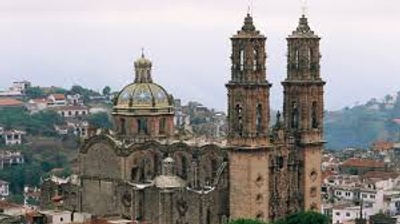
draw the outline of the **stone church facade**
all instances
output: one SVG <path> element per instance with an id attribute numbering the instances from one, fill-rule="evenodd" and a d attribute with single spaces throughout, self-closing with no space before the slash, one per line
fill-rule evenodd
<path id="1" fill-rule="evenodd" d="M 135 62 L 135 81 L 123 89 L 115 100 L 113 115 L 116 126 L 116 131 L 102 131 L 85 141 L 79 152 L 80 178 L 80 186 L 63 192 L 65 206 L 78 211 L 82 211 L 102 216 L 118 215 L 145 223 L 172 224 L 213 224 L 222 223 L 233 218 L 255 218 L 268 221 L 302 210 L 319 210 L 321 203 L 320 191 L 321 185 L 321 156 L 324 143 L 323 138 L 323 88 L 325 83 L 320 76 L 320 63 L 319 38 L 310 28 L 306 17 L 302 16 L 296 30 L 288 36 L 287 77 L 282 83 L 284 89 L 283 112 L 277 114 L 277 122 L 271 126 L 270 119 L 269 91 L 272 85 L 268 82 L 266 64 L 266 37 L 255 28 L 252 17 L 247 15 L 243 27 L 232 37 L 231 78 L 226 85 L 228 93 L 228 117 L 229 131 L 226 144 L 211 144 L 200 145 L 192 141 L 182 141 L 175 139 L 173 122 L 174 112 L 173 98 L 165 89 L 153 81 L 151 72 L 152 64 L 144 55 Z"/>

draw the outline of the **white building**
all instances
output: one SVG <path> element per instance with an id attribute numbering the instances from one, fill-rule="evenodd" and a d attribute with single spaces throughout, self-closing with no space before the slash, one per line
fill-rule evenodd
<path id="1" fill-rule="evenodd" d="M 24 81 L 17 81 L 13 82 L 13 84 L 10 88 L 9 87 L 10 91 L 14 91 L 24 93 L 26 89 L 30 88 L 31 86 L 31 82 L 23 80 Z"/>
<path id="2" fill-rule="evenodd" d="M 31 114 L 36 113 L 43 110 L 47 109 L 49 106 L 49 104 L 53 104 L 51 103 L 53 102 L 48 99 L 44 98 L 39 98 L 37 99 L 33 99 L 29 100 L 27 105 L 28 109 L 31 113 Z"/>
<path id="3" fill-rule="evenodd" d="M 70 106 L 81 106 L 85 105 L 83 103 L 83 98 L 80 94 L 76 94 L 74 95 L 66 95 L 67 103 Z"/>
<path id="4" fill-rule="evenodd" d="M 88 136 L 89 127 L 89 123 L 86 121 L 67 121 L 67 126 L 71 128 L 72 128 L 73 132 L 74 135 L 80 137 L 84 138 Z"/>
<path id="5" fill-rule="evenodd" d="M 57 109 L 57 113 L 63 117 L 69 118 L 76 117 L 85 116 L 89 114 L 89 108 L 85 106 L 62 106 L 64 107 L 60 107 Z"/>
<path id="6" fill-rule="evenodd" d="M 47 97 L 47 98 L 50 102 L 48 104 L 49 107 L 60 107 L 65 106 L 67 105 L 67 101 L 65 95 L 63 94 L 52 94 Z"/>
<path id="7" fill-rule="evenodd" d="M 5 197 L 9 196 L 9 183 L 5 181 L 1 180 L 0 181 L 0 195 L 1 197 Z"/>
<path id="8" fill-rule="evenodd" d="M 360 218 L 361 207 L 359 206 L 345 205 L 341 205 L 333 207 L 332 212 L 332 224 L 342 224 L 348 221 L 353 220 Z M 369 219 L 370 216 L 376 214 L 371 207 L 363 207 L 362 211 L 363 217 L 364 218 Z"/>
<path id="9" fill-rule="evenodd" d="M 362 202 L 365 207 L 364 211 L 367 217 L 381 212 L 392 215 L 392 216 L 400 214 L 400 173 L 373 171 L 367 173 L 361 177 L 356 176 L 342 175 L 331 176 L 324 181 L 324 186 L 331 188 L 332 197 L 342 203 L 348 203 L 344 206 L 334 206 L 331 212 L 333 223 L 342 223 L 357 218 L 360 210 L 360 206 L 355 206 L 355 202 Z M 329 213 L 329 205 L 324 205 L 322 212 Z"/>
<path id="10" fill-rule="evenodd" d="M 5 151 L 1 151 L 0 154 L 0 168 L 1 170 L 5 168 L 6 167 L 10 167 L 22 164 L 25 162 L 23 155 L 19 152 Z"/>
<path id="11" fill-rule="evenodd" d="M 7 131 L 3 129 L 1 132 L 1 139 L 5 145 L 18 145 L 22 144 L 22 137 L 26 134 L 24 131 L 14 130 L 9 130 Z"/>
<path id="12" fill-rule="evenodd" d="M 39 206 L 41 193 L 40 188 L 34 187 L 29 187 L 25 186 L 24 189 L 24 195 L 23 193 L 24 199 L 24 206 L 26 209 L 37 210 Z"/>

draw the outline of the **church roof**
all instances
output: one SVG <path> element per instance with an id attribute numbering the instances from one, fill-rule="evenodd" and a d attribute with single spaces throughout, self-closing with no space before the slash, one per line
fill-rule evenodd
<path id="1" fill-rule="evenodd" d="M 117 113 L 121 110 L 125 110 L 124 114 L 125 113 L 133 113 L 134 115 L 136 109 L 150 111 L 154 109 L 170 109 L 171 113 L 173 108 L 173 103 L 172 96 L 168 94 L 166 90 L 161 86 L 153 82 L 152 78 L 151 73 L 152 62 L 143 55 L 140 58 L 134 62 L 136 76 L 134 82 L 124 87 L 117 97 L 115 101 L 114 112 Z"/>
<path id="2" fill-rule="evenodd" d="M 118 108 L 150 108 L 169 107 L 173 107 L 173 104 L 171 103 L 169 95 L 163 87 L 155 83 L 132 83 L 125 87 L 118 95 L 115 107 Z"/>
<path id="3" fill-rule="evenodd" d="M 311 29 L 308 23 L 308 20 L 306 16 L 304 15 L 303 14 L 299 21 L 299 23 L 297 27 L 288 38 L 290 39 L 301 38 L 319 38 Z"/>

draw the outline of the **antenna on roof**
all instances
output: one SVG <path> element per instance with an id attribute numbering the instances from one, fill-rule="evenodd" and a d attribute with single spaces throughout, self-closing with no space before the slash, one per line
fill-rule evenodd
<path id="1" fill-rule="evenodd" d="M 301 0 L 302 10 L 302 14 L 303 16 L 307 16 L 308 12 L 308 0 Z"/>

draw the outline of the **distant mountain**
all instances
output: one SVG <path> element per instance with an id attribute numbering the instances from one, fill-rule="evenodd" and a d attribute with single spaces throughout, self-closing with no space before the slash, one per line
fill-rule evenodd
<path id="1" fill-rule="evenodd" d="M 328 142 L 326 146 L 327 149 L 340 149 L 348 147 L 361 148 L 369 148 L 373 142 L 378 140 L 397 141 L 399 140 L 400 123 L 400 91 L 395 97 L 388 95 L 382 100 L 372 99 L 363 105 L 358 105 L 351 108 L 347 107 L 338 111 L 325 111 L 325 138 Z"/>

